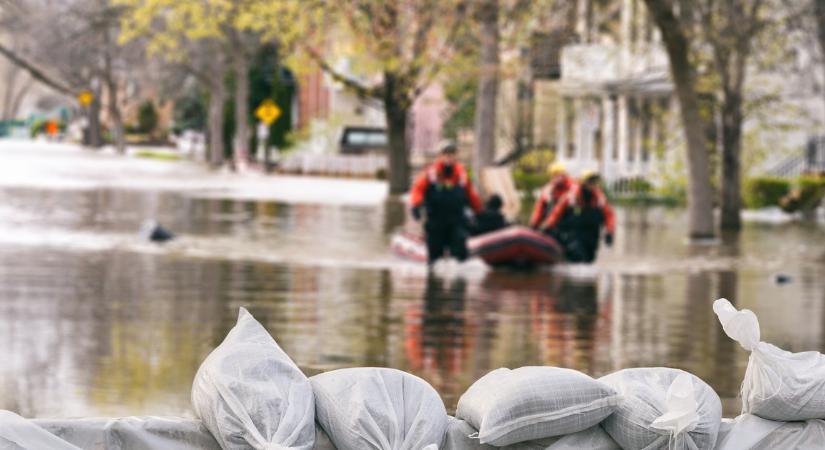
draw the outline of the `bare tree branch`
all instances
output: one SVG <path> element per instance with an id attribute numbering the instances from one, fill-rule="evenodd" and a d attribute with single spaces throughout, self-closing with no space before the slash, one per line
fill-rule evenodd
<path id="1" fill-rule="evenodd" d="M 72 96 L 74 93 L 70 88 L 57 81 L 30 62 L 19 55 L 1 43 L 0 44 L 0 53 L 4 56 L 11 62 L 17 66 L 25 70 L 35 79 L 50 87 L 60 93 Z"/>
<path id="2" fill-rule="evenodd" d="M 352 78 L 341 73 L 332 67 L 320 54 L 316 49 L 307 46 L 306 50 L 309 55 L 319 66 L 323 71 L 331 76 L 334 80 L 343 84 L 348 88 L 352 90 L 358 95 L 364 97 L 368 97 L 381 99 L 383 94 L 382 85 L 369 87 Z"/>

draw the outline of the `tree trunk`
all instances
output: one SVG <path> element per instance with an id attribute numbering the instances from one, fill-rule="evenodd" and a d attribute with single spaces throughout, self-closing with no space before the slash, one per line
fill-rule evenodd
<path id="1" fill-rule="evenodd" d="M 235 134 L 233 142 L 233 155 L 236 167 L 240 167 L 249 161 L 249 148 L 250 134 L 248 118 L 249 114 L 249 104 L 248 63 L 245 52 L 238 48 L 233 55 L 233 68 L 235 75 Z"/>
<path id="2" fill-rule="evenodd" d="M 123 155 L 126 151 L 124 130 L 121 112 L 118 103 L 117 83 L 110 72 L 110 67 L 108 67 L 106 75 L 106 83 L 108 95 L 108 111 L 112 121 L 113 128 L 112 132 L 117 152 Z"/>
<path id="3" fill-rule="evenodd" d="M 87 133 L 85 137 L 85 144 L 90 147 L 95 149 L 99 148 L 103 145 L 101 132 L 100 113 L 101 107 L 99 95 L 100 94 L 99 89 L 95 91 L 93 100 L 87 108 L 88 114 L 88 124 Z"/>
<path id="4" fill-rule="evenodd" d="M 394 74 L 385 71 L 384 78 L 384 103 L 389 145 L 388 154 L 389 171 L 388 175 L 390 194 L 402 194 L 408 190 L 410 183 L 409 153 L 407 139 L 407 126 L 410 107 L 409 101 L 405 97 L 404 92 L 401 88 L 399 78 Z"/>
<path id="5" fill-rule="evenodd" d="M 670 69 L 679 103 L 688 152 L 687 156 L 689 177 L 688 202 L 689 226 L 689 234 L 691 238 L 709 238 L 715 235 L 712 200 L 712 192 L 710 180 L 706 134 L 707 123 L 702 119 L 699 108 L 694 69 L 689 60 L 689 44 L 685 32 L 674 15 L 670 3 L 659 0 L 645 0 L 652 17 L 661 33 L 669 59 Z"/>
<path id="6" fill-rule="evenodd" d="M 226 65 L 223 54 L 218 53 L 212 58 L 208 76 L 209 78 L 209 110 L 207 114 L 207 135 L 208 151 L 207 160 L 211 166 L 217 168 L 223 164 L 224 142 L 223 136 L 224 114 L 224 104 L 226 101 Z"/>
<path id="7" fill-rule="evenodd" d="M 112 54 L 111 41 L 108 28 L 103 30 L 104 48 L 104 78 L 108 94 L 108 110 L 113 126 L 113 136 L 115 143 L 116 149 L 119 154 L 124 154 L 126 150 L 123 122 L 118 100 L 117 83 L 113 72 L 112 61 Z"/>
<path id="8" fill-rule="evenodd" d="M 208 108 L 208 160 L 211 166 L 218 168 L 224 163 L 224 141 L 223 137 L 224 113 L 224 106 L 227 95 L 223 77 L 217 74 L 213 74 L 216 78 L 211 87 Z"/>
<path id="9" fill-rule="evenodd" d="M 479 76 L 475 122 L 475 140 L 476 152 L 474 159 L 474 170 L 476 180 L 480 180 L 483 169 L 493 164 L 495 158 L 496 136 L 496 109 L 498 85 L 499 59 L 499 34 L 498 19 L 499 9 L 498 0 L 485 0 L 480 5 L 478 16 L 481 26 L 480 70 Z"/>
<path id="10" fill-rule="evenodd" d="M 741 219 L 740 212 L 742 204 L 741 195 L 741 139 L 742 123 L 741 102 L 737 94 L 727 94 L 722 109 L 722 169 L 721 198 L 721 228 L 735 230 L 741 229 Z"/>
<path id="11" fill-rule="evenodd" d="M 825 56 L 825 0 L 812 0 L 814 4 L 814 9 L 817 28 L 817 32 L 820 54 Z M 822 60 L 822 69 L 825 74 L 825 59 L 821 56 Z M 825 124 L 825 118 L 823 118 L 823 124 Z M 822 100 L 825 100 L 824 96 Z"/>

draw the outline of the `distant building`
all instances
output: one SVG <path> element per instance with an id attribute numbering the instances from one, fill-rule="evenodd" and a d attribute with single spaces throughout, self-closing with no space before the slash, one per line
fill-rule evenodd
<path id="1" fill-rule="evenodd" d="M 309 130 L 308 148 L 315 152 L 322 153 L 333 151 L 344 129 L 350 127 L 386 128 L 383 104 L 380 100 L 360 97 L 342 84 L 335 81 L 321 69 L 302 74 L 298 78 L 297 113 L 297 129 Z M 441 86 L 436 83 L 424 90 L 412 107 L 408 124 L 408 136 L 412 159 L 426 155 L 433 150 L 441 139 L 446 103 Z M 348 58 L 342 57 L 337 60 L 336 69 L 343 73 L 366 83 L 373 80 L 357 76 L 350 68 Z"/>
<path id="2" fill-rule="evenodd" d="M 532 149 L 551 148 L 575 175 L 586 169 L 598 169 L 608 182 L 640 177 L 654 183 L 685 168 L 681 120 L 669 73 L 668 60 L 658 31 L 649 17 L 643 0 L 575 0 L 568 20 L 544 33 L 536 33 L 530 46 L 516 55 L 528 69 L 523 79 L 502 79 L 499 98 L 499 158 L 515 150 L 520 144 Z M 753 173 L 772 172 L 787 158 L 793 158 L 804 149 L 811 136 L 820 134 L 824 117 L 820 71 L 810 49 L 792 38 L 796 60 L 792 67 L 784 67 L 771 72 L 757 71 L 749 75 L 750 92 L 776 93 L 781 100 L 773 117 L 749 117 L 745 123 L 745 150 L 755 156 L 745 169 Z"/>

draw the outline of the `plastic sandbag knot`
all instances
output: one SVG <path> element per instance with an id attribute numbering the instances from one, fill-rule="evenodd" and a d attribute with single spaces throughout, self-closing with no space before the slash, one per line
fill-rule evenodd
<path id="1" fill-rule="evenodd" d="M 736 341 L 745 349 L 749 351 L 755 350 L 760 341 L 760 331 L 758 319 L 752 311 L 748 309 L 738 310 L 726 299 L 722 298 L 715 301 L 713 305 L 713 309 L 723 327 L 723 329 L 728 336 Z"/>
<path id="2" fill-rule="evenodd" d="M 682 373 L 672 382 L 666 394 L 666 412 L 651 423 L 652 428 L 668 432 L 670 436 L 669 448 L 680 448 L 684 447 L 683 433 L 693 431 L 699 422 L 698 405 L 694 393 L 694 387 L 690 374 Z"/>

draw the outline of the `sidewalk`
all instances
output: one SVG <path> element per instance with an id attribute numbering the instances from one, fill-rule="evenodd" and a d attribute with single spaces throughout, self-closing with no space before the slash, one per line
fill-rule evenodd
<path id="1" fill-rule="evenodd" d="M 169 161 L 131 156 L 144 148 L 130 148 L 126 155 L 117 155 L 113 149 L 89 150 L 74 144 L 0 139 L 0 186 L 13 187 L 80 189 L 115 188 L 145 190 L 184 191 L 191 196 L 280 201 L 292 203 L 346 204 L 351 205 L 378 205 L 386 199 L 388 191 L 386 182 L 373 180 L 303 176 L 269 175 L 251 170 L 240 173 L 224 171 L 212 171 L 203 164 L 185 160 Z"/>

